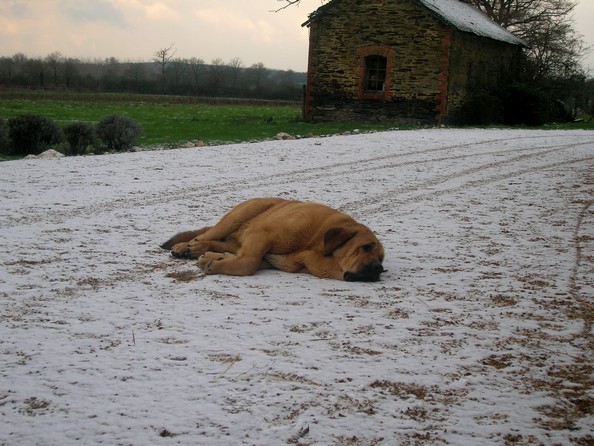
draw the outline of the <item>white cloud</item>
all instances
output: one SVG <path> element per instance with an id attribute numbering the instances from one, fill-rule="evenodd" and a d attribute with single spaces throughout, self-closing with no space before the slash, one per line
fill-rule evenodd
<path id="1" fill-rule="evenodd" d="M 166 2 L 149 0 L 112 0 L 121 6 L 122 10 L 127 10 L 129 14 L 137 18 L 146 18 L 152 21 L 179 21 L 181 18 L 180 12 L 184 10 L 183 4 L 179 4 L 179 2 L 173 1 Z"/>
<path id="2" fill-rule="evenodd" d="M 59 7 L 68 17 L 76 23 L 81 21 L 88 22 L 101 22 L 116 26 L 126 26 L 127 22 L 122 12 L 114 6 L 112 2 L 107 0 L 61 0 Z"/>
<path id="3" fill-rule="evenodd" d="M 17 2 L 12 2 L 8 4 L 10 13 L 15 17 L 23 17 L 27 15 L 29 11 L 29 9 L 27 5 L 23 2 Z"/>
<path id="4" fill-rule="evenodd" d="M 20 32 L 21 28 L 17 23 L 7 18 L 0 16 L 0 29 L 3 31 L 0 31 L 0 35 L 4 34 L 9 35 L 6 38 L 11 35 L 16 36 Z"/>
<path id="5" fill-rule="evenodd" d="M 257 43 L 263 43 L 272 42 L 275 38 L 276 31 L 274 26 L 268 21 L 261 19 L 256 20 L 244 14 L 234 12 L 230 10 L 220 9 L 201 9 L 192 11 L 195 18 L 204 26 L 208 27 L 211 32 L 217 34 L 226 34 L 230 40 L 238 38 L 247 39 L 252 42 Z"/>

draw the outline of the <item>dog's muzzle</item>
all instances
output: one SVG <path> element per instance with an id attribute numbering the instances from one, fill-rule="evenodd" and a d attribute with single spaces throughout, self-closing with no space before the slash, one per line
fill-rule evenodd
<path id="1" fill-rule="evenodd" d="M 374 262 L 369 264 L 364 265 L 358 272 L 345 272 L 343 275 L 343 279 L 346 281 L 355 282 L 353 281 L 372 282 L 379 281 L 381 273 L 385 271 L 382 264 L 378 262 Z"/>

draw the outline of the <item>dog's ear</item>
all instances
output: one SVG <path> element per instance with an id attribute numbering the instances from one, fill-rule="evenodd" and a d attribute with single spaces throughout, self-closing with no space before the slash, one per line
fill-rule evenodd
<path id="1" fill-rule="evenodd" d="M 354 237 L 358 233 L 355 231 L 346 231 L 345 229 L 337 227 L 338 228 L 332 228 L 327 231 L 324 236 L 324 256 L 330 256 L 336 250 L 342 246 Z"/>

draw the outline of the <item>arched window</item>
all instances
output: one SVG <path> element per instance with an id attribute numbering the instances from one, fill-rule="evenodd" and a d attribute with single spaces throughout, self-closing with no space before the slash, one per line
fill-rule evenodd
<path id="1" fill-rule="evenodd" d="M 387 58 L 383 56 L 373 55 L 365 57 L 365 77 L 364 84 L 365 92 L 375 93 L 385 91 L 387 64 Z"/>
<path id="2" fill-rule="evenodd" d="M 358 46 L 355 53 L 357 62 L 356 71 L 354 72 L 356 85 L 357 98 L 363 100 L 388 100 L 394 92 L 392 84 L 395 74 L 393 73 L 396 56 L 396 50 L 391 47 L 383 45 Z"/>

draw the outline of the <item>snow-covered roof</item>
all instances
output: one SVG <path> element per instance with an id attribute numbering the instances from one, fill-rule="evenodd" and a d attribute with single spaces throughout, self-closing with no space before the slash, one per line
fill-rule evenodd
<path id="1" fill-rule="evenodd" d="M 482 37 L 486 37 L 516 45 L 527 46 L 524 42 L 507 30 L 496 23 L 480 10 L 469 4 L 456 0 L 416 0 L 439 17 L 460 31 L 472 33 Z"/>
<path id="2" fill-rule="evenodd" d="M 527 46 L 525 42 L 507 30 L 496 23 L 480 10 L 471 5 L 458 0 L 411 0 L 414 2 L 426 8 L 438 18 L 460 31 L 469 33 L 516 45 Z M 335 4 L 340 0 L 333 0 L 311 13 L 309 19 L 301 26 L 307 26 L 313 21 L 322 16 Z"/>

